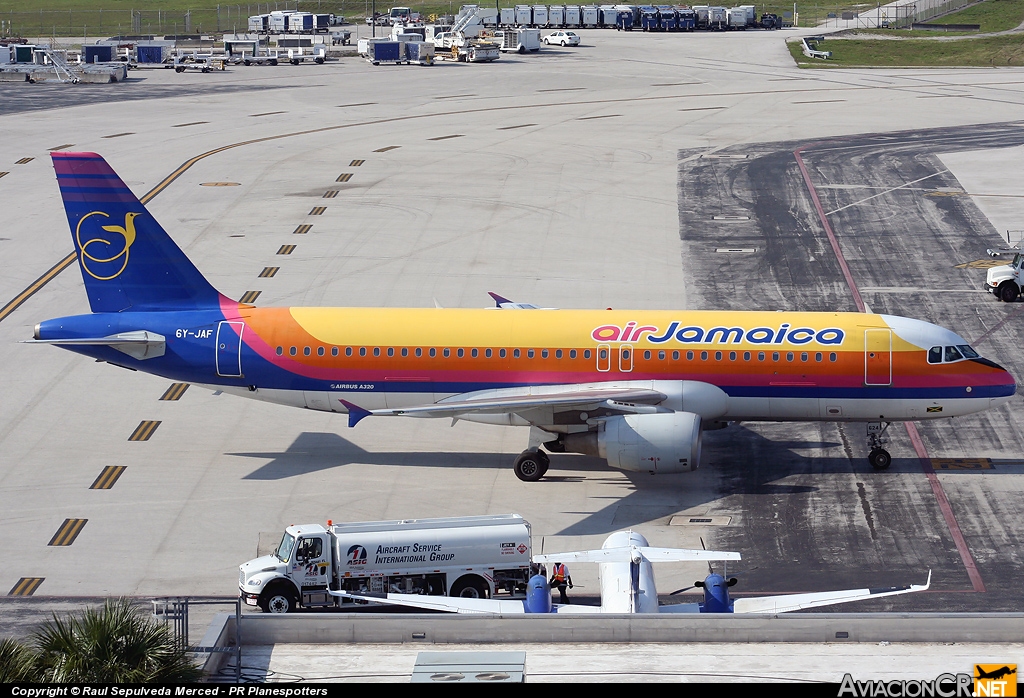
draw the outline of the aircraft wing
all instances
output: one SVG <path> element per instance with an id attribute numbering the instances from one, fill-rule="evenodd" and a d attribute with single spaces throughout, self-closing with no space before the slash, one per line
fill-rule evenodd
<path id="1" fill-rule="evenodd" d="M 515 615 L 527 613 L 524 600 L 502 599 L 487 599 L 388 593 L 385 597 L 366 594 L 357 594 L 341 591 L 330 591 L 332 596 L 383 604 L 392 604 L 434 611 L 440 611 L 463 614 L 488 615 Z M 567 614 L 588 614 L 601 613 L 601 606 L 567 605 L 554 605 L 553 612 Z"/>
<path id="2" fill-rule="evenodd" d="M 911 585 L 895 587 L 871 588 L 848 590 L 735 599 L 733 606 L 733 613 L 752 613 L 767 614 L 782 613 L 811 608 L 868 599 L 885 597 L 927 590 L 930 586 L 931 573 L 930 570 L 925 585 Z"/>
<path id="3" fill-rule="evenodd" d="M 563 562 L 587 562 L 600 563 L 631 562 L 636 551 L 651 562 L 668 561 L 712 561 L 741 560 L 740 553 L 732 552 L 662 548 L 631 546 L 559 553 L 534 555 L 533 562 L 538 563 Z"/>
<path id="4" fill-rule="evenodd" d="M 620 387 L 603 389 L 599 388 L 556 391 L 528 395 L 516 394 L 504 394 L 500 391 L 481 391 L 486 394 L 468 394 L 427 405 L 389 409 L 367 410 L 345 400 L 340 401 L 349 410 L 349 426 L 353 427 L 366 416 L 409 416 L 435 418 L 470 413 L 506 413 L 541 407 L 568 408 L 572 407 L 603 406 L 614 409 L 620 407 L 629 412 L 629 406 L 637 404 L 653 405 L 664 401 L 668 396 L 658 391 L 649 389 Z"/>
<path id="5" fill-rule="evenodd" d="M 385 596 L 377 596 L 366 594 L 357 594 L 341 591 L 330 591 L 331 595 L 339 597 L 384 604 L 391 604 L 436 611 L 441 611 L 465 614 L 500 615 L 523 614 L 527 611 L 523 600 L 467 598 L 411 594 L 389 593 Z"/>

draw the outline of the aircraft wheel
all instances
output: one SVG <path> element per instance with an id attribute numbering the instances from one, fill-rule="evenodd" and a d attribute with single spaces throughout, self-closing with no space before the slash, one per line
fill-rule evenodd
<path id="1" fill-rule="evenodd" d="M 883 471 L 889 468 L 891 464 L 891 455 L 884 449 L 878 448 L 871 451 L 868 457 L 869 462 L 876 471 Z"/>
<path id="2" fill-rule="evenodd" d="M 998 288 L 998 296 L 1000 300 L 1009 303 L 1015 302 L 1019 294 L 1019 290 L 1015 282 L 1011 281 L 1006 281 Z"/>
<path id="3" fill-rule="evenodd" d="M 540 480 L 546 472 L 548 463 L 547 455 L 536 451 L 524 451 L 516 460 L 514 466 L 514 472 L 518 479 L 525 482 L 534 482 Z"/>

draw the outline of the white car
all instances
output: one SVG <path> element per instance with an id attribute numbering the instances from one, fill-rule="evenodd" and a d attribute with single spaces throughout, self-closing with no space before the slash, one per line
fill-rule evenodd
<path id="1" fill-rule="evenodd" d="M 543 42 L 548 45 L 553 44 L 558 44 L 561 46 L 578 46 L 580 43 L 580 38 L 578 34 L 570 31 L 557 31 L 543 38 Z"/>

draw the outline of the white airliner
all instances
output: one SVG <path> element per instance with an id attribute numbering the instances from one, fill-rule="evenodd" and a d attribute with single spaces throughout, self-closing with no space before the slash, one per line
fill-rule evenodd
<path id="1" fill-rule="evenodd" d="M 594 562 L 599 564 L 601 605 L 553 604 L 548 580 L 540 573 L 530 578 L 526 600 L 462 598 L 389 593 L 385 596 L 330 592 L 341 597 L 431 610 L 470 614 L 506 615 L 542 613 L 587 614 L 672 613 L 746 613 L 773 614 L 927 590 L 930 586 L 931 572 L 924 585 L 858 589 L 731 599 L 727 590 L 737 582 L 713 572 L 694 585 L 704 589 L 703 602 L 659 605 L 652 562 L 681 561 L 724 561 L 741 559 L 740 553 L 651 547 L 642 535 L 634 531 L 619 531 L 608 537 L 601 549 L 540 555 L 533 556 L 534 563 L 563 563 Z"/>

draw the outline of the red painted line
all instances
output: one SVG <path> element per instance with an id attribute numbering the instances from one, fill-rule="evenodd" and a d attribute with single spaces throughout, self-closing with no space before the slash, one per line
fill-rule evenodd
<path id="1" fill-rule="evenodd" d="M 975 592 L 981 593 L 986 591 L 982 578 L 953 512 L 942 485 L 934 471 L 928 454 L 914 422 L 904 422 L 904 426 L 922 466 L 922 470 L 928 479 L 941 512 L 968 574 Z M 843 255 L 837 239 L 828 221 L 801 155 L 802 150 L 812 146 L 808 145 L 797 149 L 793 153 L 826 233 L 857 306 L 861 312 L 865 312 L 865 305 Z"/>
<path id="2" fill-rule="evenodd" d="M 835 255 L 850 289 L 855 303 L 860 312 L 865 312 L 866 308 L 840 247 L 837 239 L 828 221 L 815 188 L 801 156 L 801 151 L 810 146 L 802 146 L 793 153 L 820 219 Z"/>
<path id="3" fill-rule="evenodd" d="M 952 511 L 951 506 L 933 467 L 916 426 L 913 422 L 905 422 L 905 426 L 914 448 L 919 458 L 922 469 L 928 480 L 955 544 L 965 566 L 975 592 L 985 592 L 986 588 L 965 539 Z"/>

